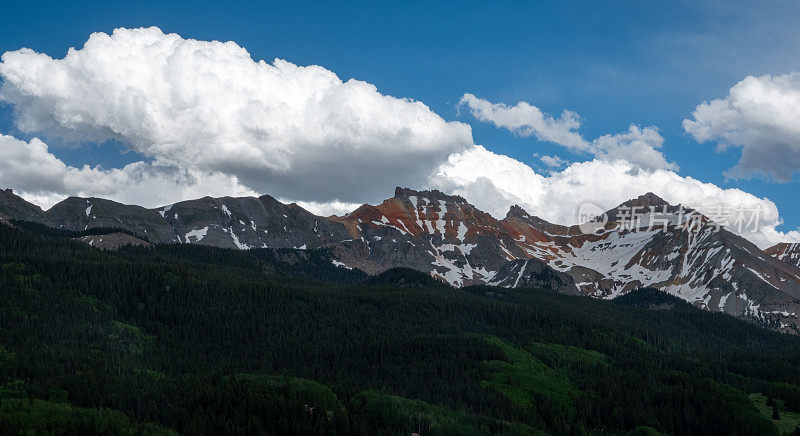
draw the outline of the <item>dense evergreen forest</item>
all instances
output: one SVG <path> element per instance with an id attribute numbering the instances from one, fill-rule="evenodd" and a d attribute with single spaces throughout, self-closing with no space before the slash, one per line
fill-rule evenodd
<path id="1" fill-rule="evenodd" d="M 543 289 L 451 288 L 412 270 L 393 270 L 377 277 L 333 266 L 327 251 L 262 250 L 242 251 L 187 245 L 124 248 L 116 252 L 104 252 L 74 241 L 67 235 L 30 226 L 0 226 L 0 433 L 156 434 L 528 434 L 800 434 L 795 420 L 800 412 L 800 338 L 771 332 L 724 315 L 696 310 L 681 300 L 647 288 L 609 302 L 563 295 Z"/>

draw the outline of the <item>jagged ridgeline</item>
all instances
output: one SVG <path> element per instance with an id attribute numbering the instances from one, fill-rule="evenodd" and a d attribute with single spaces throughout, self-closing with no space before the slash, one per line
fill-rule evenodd
<path id="1" fill-rule="evenodd" d="M 537 264 L 516 266 L 537 274 L 539 288 L 526 281 L 513 288 L 481 284 L 456 288 L 415 269 L 394 268 L 373 276 L 337 265 L 332 248 L 235 250 L 196 244 L 158 244 L 101 250 L 59 232 L 0 223 L 0 429 L 1 433 L 230 434 L 585 434 L 664 433 L 777 434 L 794 431 L 800 407 L 800 340 L 722 314 L 700 310 L 682 299 L 652 288 L 632 290 L 611 301 L 561 293 L 546 286 L 564 277 Z"/>
<path id="2" fill-rule="evenodd" d="M 705 310 L 726 313 L 782 332 L 797 333 L 800 329 L 800 286 L 799 245 L 781 244 L 763 251 L 745 239 L 721 228 L 702 215 L 693 227 L 680 225 L 685 208 L 670 204 L 650 192 L 606 212 L 609 222 L 589 234 L 582 225 L 566 226 L 546 222 L 515 205 L 499 220 L 470 204 L 466 199 L 436 191 L 417 191 L 398 187 L 394 196 L 377 205 L 364 205 L 344 216 L 320 217 L 294 204 L 284 204 L 267 195 L 258 198 L 206 197 L 151 209 L 95 198 L 69 198 L 44 211 L 7 190 L 0 192 L 0 217 L 25 222 L 71 232 L 80 240 L 95 247 L 113 250 L 125 245 L 173 244 L 200 245 L 246 250 L 328 248 L 330 263 L 343 269 L 357 269 L 373 276 L 394 268 L 411 268 L 456 287 L 486 284 L 505 287 L 543 286 L 570 294 L 580 294 L 608 300 L 642 287 L 658 288 Z M 639 211 L 629 219 L 642 227 L 620 226 L 629 211 Z M 666 225 L 649 226 L 657 219 Z"/>

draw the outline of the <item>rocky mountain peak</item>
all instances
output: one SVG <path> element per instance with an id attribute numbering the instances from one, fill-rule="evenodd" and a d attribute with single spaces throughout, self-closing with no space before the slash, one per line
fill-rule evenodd
<path id="1" fill-rule="evenodd" d="M 33 221 L 37 221 L 41 216 L 44 213 L 41 208 L 26 201 L 21 197 L 15 194 L 11 188 L 0 190 L 0 217 L 5 217 Z"/>
<path id="2" fill-rule="evenodd" d="M 629 208 L 633 207 L 637 207 L 645 209 L 652 207 L 656 207 L 671 206 L 670 204 L 652 192 L 648 192 L 648 193 L 641 195 L 634 199 L 632 199 L 622 203 L 618 208 L 626 207 Z"/>
<path id="3" fill-rule="evenodd" d="M 407 199 L 410 197 L 424 198 L 433 201 L 441 201 L 465 204 L 468 202 L 463 197 L 456 195 L 449 195 L 435 189 L 431 190 L 415 190 L 408 188 L 396 187 L 394 198 L 401 199 Z"/>
<path id="4" fill-rule="evenodd" d="M 504 225 L 511 229 L 513 234 L 518 236 L 522 235 L 533 236 L 529 233 L 531 230 L 542 231 L 552 231 L 561 232 L 565 231 L 566 227 L 555 225 L 537 216 L 529 214 L 525 209 L 518 205 L 513 205 L 507 213 L 505 218 L 501 221 Z"/>
<path id="5" fill-rule="evenodd" d="M 680 205 L 676 206 L 672 205 L 652 192 L 648 192 L 633 199 L 628 200 L 622 203 L 618 206 L 606 212 L 606 216 L 610 222 L 616 222 L 620 220 L 630 219 L 633 215 L 638 216 L 653 213 L 660 215 L 664 213 L 672 215 L 682 213 L 688 213 L 692 209 L 683 209 Z"/>
<path id="6" fill-rule="evenodd" d="M 515 205 L 511 206 L 509 210 L 506 215 L 506 218 L 516 217 L 521 218 L 529 218 L 530 216 L 521 206 L 515 204 Z"/>

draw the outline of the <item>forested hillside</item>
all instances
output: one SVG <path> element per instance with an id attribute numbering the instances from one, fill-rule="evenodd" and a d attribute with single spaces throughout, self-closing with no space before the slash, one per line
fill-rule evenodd
<path id="1" fill-rule="evenodd" d="M 236 250 L 190 245 L 160 245 L 105 252 L 72 240 L 73 235 L 0 226 L 0 432 L 171 434 L 269 433 L 276 434 L 623 434 L 629 432 L 760 434 L 793 432 L 792 420 L 800 410 L 800 338 L 769 331 L 722 314 L 697 310 L 682 300 L 645 288 L 609 302 L 542 289 L 480 287 L 452 288 L 408 270 L 391 270 L 377 277 L 335 266 L 326 250 Z"/>

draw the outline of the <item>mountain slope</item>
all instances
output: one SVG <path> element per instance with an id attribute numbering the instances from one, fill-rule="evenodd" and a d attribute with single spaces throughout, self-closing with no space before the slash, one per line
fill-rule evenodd
<path id="1" fill-rule="evenodd" d="M 564 293 L 578 293 L 608 300 L 642 287 L 659 288 L 700 308 L 723 312 L 783 331 L 800 332 L 800 267 L 791 263 L 793 246 L 784 248 L 777 257 L 769 256 L 745 239 L 727 231 L 695 211 L 670 204 L 650 192 L 620 205 L 593 222 L 570 226 L 550 223 L 515 206 L 500 221 L 461 198 L 436 191 L 418 191 L 397 187 L 394 196 L 378 205 L 366 204 L 343 217 L 319 217 L 294 204 L 284 204 L 271 197 L 206 197 L 153 209 L 125 205 L 103 199 L 70 197 L 45 212 L 8 191 L 0 191 L 0 214 L 7 218 L 28 220 L 76 232 L 94 228 L 120 228 L 150 243 L 188 243 L 237 249 L 330 247 L 334 265 L 375 274 L 397 267 L 416 269 L 456 287 L 487 284 L 509 287 L 548 287 Z"/>
<path id="2" fill-rule="evenodd" d="M 347 226 L 354 238 L 358 238 L 367 246 L 359 260 L 356 255 L 349 259 L 357 268 L 375 262 L 382 267 L 403 266 L 424 270 L 456 286 L 487 283 L 510 287 L 531 286 L 538 281 L 524 278 L 520 262 L 536 259 L 571 279 L 569 284 L 560 286 L 563 293 L 572 290 L 572 281 L 582 294 L 600 298 L 612 298 L 641 287 L 651 286 L 665 291 L 704 309 L 723 312 L 785 331 L 797 331 L 800 305 L 800 269 L 774 259 L 743 238 L 731 233 L 695 211 L 671 205 L 651 193 L 624 203 L 605 214 L 605 221 L 588 226 L 560 226 L 530 215 L 518 206 L 512 207 L 502 221 L 478 210 L 460 197 L 446 195 L 436 191 L 415 191 L 398 188 L 394 197 L 377 206 L 365 205 L 345 217 L 335 218 Z"/>
<path id="3" fill-rule="evenodd" d="M 769 255 L 794 266 L 800 267 L 800 244 L 796 243 L 779 243 L 763 251 Z"/>
<path id="4" fill-rule="evenodd" d="M 91 198 L 69 197 L 50 208 L 44 215 L 44 223 L 53 227 L 74 231 L 79 231 L 97 227 L 114 228 L 122 228 L 154 243 L 162 243 L 175 242 L 175 234 L 173 230 L 155 210 L 147 209 L 140 206 L 123 204 L 108 200 L 97 198 Z"/>
<path id="5" fill-rule="evenodd" d="M 508 234 L 504 232 L 498 221 L 490 215 L 477 209 L 461 197 L 447 195 L 437 191 L 419 191 L 397 188 L 395 196 L 376 206 L 364 205 L 346 216 L 332 218 L 347 227 L 354 239 L 361 241 L 363 248 L 347 258 L 353 265 L 366 271 L 389 268 L 399 266 L 427 271 L 456 287 L 485 283 L 491 280 L 502 265 L 523 255 L 514 245 Z M 512 247 L 517 254 L 507 252 L 506 246 Z"/>
<path id="6" fill-rule="evenodd" d="M 12 189 L 0 190 L 0 220 L 15 219 L 34 222 L 38 222 L 43 219 L 44 211 L 40 208 L 28 202 L 19 196 L 13 193 Z"/>
<path id="7" fill-rule="evenodd" d="M 334 266 L 319 254 L 328 250 L 233 250 L 190 244 L 160 244 L 105 253 L 57 234 L 46 236 L 0 224 L 0 338 L 0 373 L 4 386 L 0 407 L 2 434 L 17 434 L 21 429 L 73 433 L 146 433 L 126 423 L 152 423 L 181 434 L 242 432 L 280 434 L 537 434 L 626 434 L 647 425 L 664 434 L 704 434 L 710 429 L 723 434 L 779 434 L 768 415 L 762 415 L 746 394 L 761 393 L 780 403 L 782 416 L 800 411 L 800 337 L 782 335 L 718 314 L 701 311 L 660 292 L 633 291 L 612 302 L 536 290 L 479 286 L 451 290 L 418 272 L 397 270 L 372 278 Z M 65 419 L 68 409 L 93 409 L 112 419 Z M 320 267 L 330 267 L 327 280 L 319 276 Z M 336 277 L 338 269 L 349 277 Z"/>
<path id="8" fill-rule="evenodd" d="M 796 331 L 800 292 L 800 270 L 770 257 L 748 241 L 722 228 L 697 212 L 668 204 L 652 194 L 647 194 L 606 212 L 604 222 L 598 222 L 592 233 L 584 233 L 586 226 L 556 226 L 537 219 L 510 213 L 506 220 L 514 223 L 514 227 L 525 229 L 530 236 L 519 243 L 532 256 L 547 261 L 553 268 L 571 275 L 583 293 L 602 298 L 613 298 L 639 287 L 652 286 L 679 297 L 699 307 L 714 311 L 720 311 L 782 329 Z"/>
<path id="9" fill-rule="evenodd" d="M 230 248 L 248 249 L 253 248 L 310 248 L 348 239 L 349 232 L 340 224 L 312 214 L 295 204 L 286 205 L 269 196 L 263 196 L 258 198 L 246 197 L 237 198 L 229 197 L 216 198 L 206 197 L 196 200 L 185 201 L 156 209 L 164 221 L 173 229 L 180 243 L 193 243 Z"/>
<path id="10" fill-rule="evenodd" d="M 232 197 L 213 198 L 207 197 L 152 209 L 96 198 L 69 197 L 45 211 L 29 203 L 9 190 L 0 191 L 0 217 L 38 223 L 65 230 L 80 231 L 96 228 L 123 229 L 150 243 L 188 243 L 238 249 L 261 248 L 311 248 L 349 239 L 349 233 L 342 224 L 314 215 L 295 204 L 286 205 L 269 196 L 236 198 Z"/>

